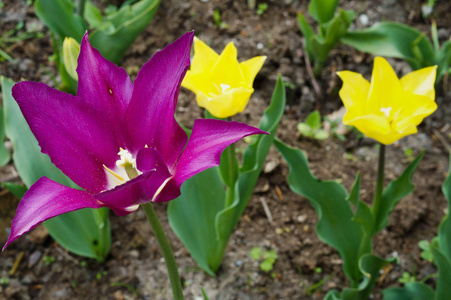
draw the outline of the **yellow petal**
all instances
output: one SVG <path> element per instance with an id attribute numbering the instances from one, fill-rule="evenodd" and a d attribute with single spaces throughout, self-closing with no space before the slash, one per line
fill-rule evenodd
<path id="1" fill-rule="evenodd" d="M 406 104 L 403 108 L 398 114 L 394 116 L 394 120 L 393 128 L 396 128 L 397 130 L 401 130 L 410 124 L 416 126 L 420 124 L 423 120 L 426 117 L 433 113 L 437 108 L 437 104 L 427 96 L 410 94 L 406 93 Z"/>
<path id="2" fill-rule="evenodd" d="M 234 115 L 244 110 L 248 102 L 250 97 L 254 90 L 243 87 L 239 87 L 231 90 L 223 94 L 209 97 L 203 93 L 198 93 L 196 99 L 199 106 L 205 108 L 214 116 L 218 118 L 226 118 Z"/>
<path id="3" fill-rule="evenodd" d="M 402 101 L 403 89 L 397 76 L 390 64 L 382 57 L 375 57 L 374 64 L 367 106 L 369 110 L 372 114 L 380 115 L 382 116 L 381 108 L 391 107 L 395 110 L 403 105 L 399 102 Z"/>
<path id="4" fill-rule="evenodd" d="M 211 70 L 216 63 L 220 56 L 212 49 L 202 41 L 196 37 L 194 39 L 194 55 L 191 62 L 191 71 L 195 73 L 200 72 L 207 72 Z"/>
<path id="5" fill-rule="evenodd" d="M 432 66 L 415 71 L 408 74 L 401 78 L 401 83 L 405 91 L 418 95 L 423 95 L 428 97 L 432 100 L 436 99 L 435 98 L 435 92 L 434 87 L 436 76 L 436 72 L 437 66 Z"/>
<path id="6" fill-rule="evenodd" d="M 340 98 L 342 99 L 343 103 L 347 110 L 347 114 L 352 115 L 351 119 L 360 116 L 364 113 L 364 109 L 366 105 L 369 93 L 370 83 L 360 74 L 354 72 L 348 71 L 344 71 L 340 72 L 336 72 L 343 82 L 343 86 L 339 92 Z"/>
<path id="7" fill-rule="evenodd" d="M 232 87 L 237 87 L 243 85 L 245 82 L 244 77 L 237 59 L 237 50 L 233 42 L 230 42 L 225 48 L 221 54 L 213 67 L 211 75 L 211 80 L 218 85 L 222 84 L 226 84 Z"/>
<path id="8" fill-rule="evenodd" d="M 240 65 L 244 78 L 244 79 L 249 86 L 252 86 L 254 80 L 258 72 L 259 72 L 263 65 L 267 57 L 265 56 L 259 56 L 240 63 Z"/>
<path id="9" fill-rule="evenodd" d="M 374 132 L 378 132 L 382 134 L 386 134 L 390 132 L 390 128 L 389 124 L 385 118 L 375 115 L 366 115 L 358 117 L 350 120 L 346 113 L 343 119 L 343 123 L 346 125 L 351 125 L 356 127 L 360 131 L 369 137 L 368 133 Z"/>

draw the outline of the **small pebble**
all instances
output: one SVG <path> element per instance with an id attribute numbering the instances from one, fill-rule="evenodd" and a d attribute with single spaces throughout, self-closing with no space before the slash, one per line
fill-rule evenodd
<path id="1" fill-rule="evenodd" d="M 257 49 L 260 50 L 264 49 L 264 45 L 262 43 L 258 43 L 257 45 Z"/>
<path id="2" fill-rule="evenodd" d="M 362 26 L 368 26 L 369 22 L 369 18 L 366 14 L 362 14 L 359 16 L 359 20 Z"/>

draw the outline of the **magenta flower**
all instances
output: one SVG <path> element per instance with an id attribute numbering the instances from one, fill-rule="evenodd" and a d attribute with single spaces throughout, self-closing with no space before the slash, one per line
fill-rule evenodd
<path id="1" fill-rule="evenodd" d="M 11 227 L 11 232 L 4 249 L 13 241 L 47 219 L 79 209 L 109 207 L 118 215 L 125 215 L 135 211 L 142 203 L 169 201 L 179 196 L 182 183 L 199 172 L 219 164 L 221 152 L 229 145 L 246 136 L 265 132 L 242 123 L 206 119 L 196 120 L 189 141 L 185 132 L 176 122 L 174 115 L 181 83 L 190 63 L 190 51 L 194 33 L 189 32 L 156 54 L 141 68 L 133 84 L 125 71 L 104 58 L 89 43 L 87 33 L 82 40 L 77 70 L 79 81 L 76 97 L 54 89 L 42 83 L 20 82 L 13 87 L 12 93 L 44 153 L 48 154 L 54 164 L 85 191 L 69 188 L 44 177 L 32 185 L 21 201 Z"/>

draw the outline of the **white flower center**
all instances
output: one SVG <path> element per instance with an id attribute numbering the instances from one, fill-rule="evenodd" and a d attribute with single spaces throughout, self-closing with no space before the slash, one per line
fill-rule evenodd
<path id="1" fill-rule="evenodd" d="M 390 115 L 391 110 L 392 112 L 392 107 L 389 107 L 385 108 L 383 107 L 379 110 L 384 113 L 384 115 L 388 118 Z"/>
<path id="2" fill-rule="evenodd" d="M 104 165 L 104 168 L 107 176 L 108 184 L 108 189 L 111 189 L 128 181 L 143 173 L 136 168 L 136 160 L 133 156 L 128 150 L 120 148 L 118 154 L 120 157 L 120 159 L 116 161 L 116 166 L 113 170 L 109 168 Z"/>

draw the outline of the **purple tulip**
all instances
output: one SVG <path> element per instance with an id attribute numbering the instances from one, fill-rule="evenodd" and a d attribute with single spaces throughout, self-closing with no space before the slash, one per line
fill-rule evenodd
<path id="1" fill-rule="evenodd" d="M 118 215 L 126 215 L 136 210 L 140 204 L 173 200 L 180 195 L 180 187 L 185 180 L 208 168 L 219 165 L 221 152 L 228 146 L 246 136 L 267 133 L 242 123 L 205 119 L 196 120 L 189 140 L 184 130 L 179 126 L 174 117 L 181 82 L 190 64 L 190 53 L 194 32 L 189 32 L 153 56 L 140 70 L 133 84 L 125 70 L 102 57 L 100 53 L 90 45 L 87 33 L 82 39 L 77 71 L 79 80 L 77 95 L 73 96 L 49 87 L 43 83 L 21 82 L 13 86 L 12 93 L 38 142 L 43 153 L 48 154 L 54 164 L 85 191 L 69 188 L 44 177 L 31 186 L 20 203 L 12 223 L 10 235 L 4 249 L 13 241 L 45 220 L 79 209 L 109 207 Z"/>

